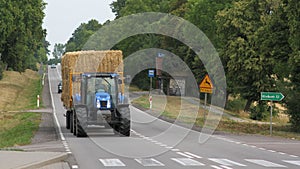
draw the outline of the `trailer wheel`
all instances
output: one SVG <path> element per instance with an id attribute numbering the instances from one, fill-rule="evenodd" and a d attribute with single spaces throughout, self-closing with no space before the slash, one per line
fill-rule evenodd
<path id="1" fill-rule="evenodd" d="M 119 130 L 120 136 L 126 136 L 126 137 L 130 136 L 130 120 L 126 118 L 121 118 L 120 121 Z"/>
<path id="2" fill-rule="evenodd" d="M 130 116 L 130 111 L 129 107 L 120 107 L 118 111 L 119 111 L 119 123 L 116 127 L 117 130 L 120 136 L 124 136 L 126 137 L 130 136 L 130 129 L 131 125 Z"/>
<path id="3" fill-rule="evenodd" d="M 73 120 L 73 135 L 76 136 L 77 134 L 77 119 L 76 114 L 77 113 L 73 112 L 74 113 Z"/>
<path id="4" fill-rule="evenodd" d="M 66 114 L 66 128 L 69 129 L 70 129 L 70 113 L 71 115 L 70 111 L 67 111 Z"/>
<path id="5" fill-rule="evenodd" d="M 70 132 L 73 133 L 73 112 L 68 113 L 70 114 Z"/>
<path id="6" fill-rule="evenodd" d="M 85 131 L 84 131 L 82 127 L 79 123 L 78 119 L 77 118 L 76 127 L 76 136 L 79 137 L 87 137 L 87 135 Z"/>

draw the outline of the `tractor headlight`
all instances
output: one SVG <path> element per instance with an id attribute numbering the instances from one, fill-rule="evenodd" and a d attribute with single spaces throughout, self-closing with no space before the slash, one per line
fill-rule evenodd
<path id="1" fill-rule="evenodd" d="M 109 99 L 107 102 L 107 108 L 111 108 L 111 101 Z"/>
<path id="2" fill-rule="evenodd" d="M 100 102 L 101 101 L 97 99 L 96 102 L 96 107 L 99 108 L 101 107 Z"/>

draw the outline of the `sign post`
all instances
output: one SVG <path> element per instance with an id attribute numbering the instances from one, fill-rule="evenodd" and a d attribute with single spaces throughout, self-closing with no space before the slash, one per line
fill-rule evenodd
<path id="1" fill-rule="evenodd" d="M 270 114 L 270 135 L 272 135 L 272 121 L 273 111 L 272 113 L 273 109 L 273 101 L 281 101 L 284 97 L 285 96 L 281 93 L 275 92 L 261 92 L 261 100 L 264 100 L 271 101 Z"/>
<path id="2" fill-rule="evenodd" d="M 152 97 L 151 93 L 152 87 L 152 78 L 155 77 L 154 70 L 148 70 L 148 76 L 150 79 L 149 95 L 149 99 L 150 109 L 152 108 Z"/>
<path id="3" fill-rule="evenodd" d="M 201 82 L 199 86 L 200 90 L 200 92 L 205 93 L 204 111 L 204 122 L 206 119 L 206 111 L 207 107 L 206 109 L 207 101 L 207 93 L 210 93 L 211 94 L 213 90 L 213 85 L 211 80 L 207 74 Z"/>

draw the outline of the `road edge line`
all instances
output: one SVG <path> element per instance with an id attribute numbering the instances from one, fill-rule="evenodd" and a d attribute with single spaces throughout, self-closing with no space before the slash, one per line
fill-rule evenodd
<path id="1" fill-rule="evenodd" d="M 53 114 L 55 121 L 57 127 L 59 132 L 60 138 L 62 141 L 65 141 L 65 137 L 63 135 L 60 124 L 59 125 L 58 119 L 56 113 L 56 108 L 54 103 L 52 91 L 51 86 L 49 75 L 49 69 L 48 71 L 48 78 L 49 88 L 51 100 L 52 104 Z"/>

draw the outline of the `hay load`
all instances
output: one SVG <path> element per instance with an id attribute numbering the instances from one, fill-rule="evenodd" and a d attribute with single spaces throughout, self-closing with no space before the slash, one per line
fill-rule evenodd
<path id="1" fill-rule="evenodd" d="M 69 52 L 65 54 L 62 58 L 61 63 L 61 67 L 62 79 L 63 89 L 61 99 L 63 102 L 64 106 L 70 108 L 72 103 L 72 96 L 75 91 L 80 91 L 80 83 L 71 78 L 81 73 L 88 72 L 114 73 L 114 72 L 122 74 L 123 70 L 123 60 L 122 51 L 118 50 L 108 50 L 106 51 L 85 51 Z"/>

